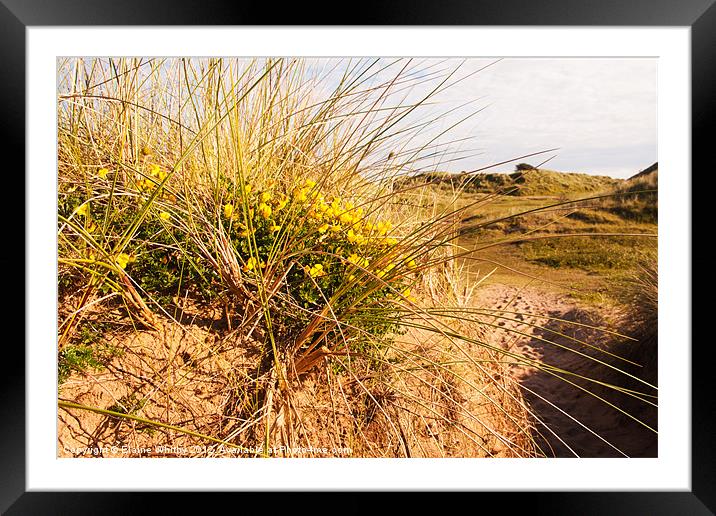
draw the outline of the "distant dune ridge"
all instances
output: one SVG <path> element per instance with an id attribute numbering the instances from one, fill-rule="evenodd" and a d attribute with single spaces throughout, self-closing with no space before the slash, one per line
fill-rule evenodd
<path id="1" fill-rule="evenodd" d="M 658 172 L 658 162 L 655 162 L 655 163 L 643 170 L 632 176 L 628 178 L 628 181 L 636 179 L 640 177 L 646 176 L 652 173 L 653 172 Z"/>
<path id="2" fill-rule="evenodd" d="M 522 167 L 522 169 L 511 173 L 477 173 L 425 172 L 395 181 L 395 189 L 431 184 L 442 189 L 461 189 L 467 193 L 498 193 L 506 195 L 525 196 L 557 195 L 608 191 L 622 188 L 630 181 L 650 175 L 658 170 L 658 162 L 627 179 L 619 179 L 606 176 L 572 172 L 562 172 L 544 169 Z"/>

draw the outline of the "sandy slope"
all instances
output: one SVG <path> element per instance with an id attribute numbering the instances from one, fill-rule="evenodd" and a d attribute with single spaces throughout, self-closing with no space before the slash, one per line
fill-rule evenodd
<path id="1" fill-rule="evenodd" d="M 623 453 L 631 457 L 656 456 L 656 434 L 585 391 L 525 362 L 506 368 L 501 364 L 483 365 L 484 370 L 454 365 L 452 374 L 445 374 L 444 368 L 405 374 L 395 392 L 371 391 L 374 399 L 392 399 L 406 410 L 392 416 L 393 426 L 399 422 L 401 439 L 394 438 L 380 418 L 365 415 L 364 437 L 377 449 L 354 450 L 355 456 L 497 457 L 522 456 L 520 427 L 501 417 L 497 407 L 508 407 L 519 396 L 509 380 L 510 375 L 519 382 L 542 437 L 536 440 L 545 456 L 620 457 Z M 252 442 L 251 436 L 240 432 L 242 414 L 238 396 L 255 361 L 247 352 L 252 348 L 231 339 L 220 339 L 200 326 L 189 325 L 184 328 L 169 325 L 158 335 L 147 332 L 115 336 L 125 354 L 114 359 L 106 370 L 75 373 L 60 389 L 60 399 L 94 407 L 124 406 L 128 412 L 224 439 Z M 500 347 L 521 356 L 608 383 L 654 392 L 588 357 L 594 357 L 624 367 L 623 362 L 571 340 L 575 338 L 601 349 L 613 346 L 614 336 L 569 322 L 601 327 L 608 326 L 609 308 L 584 308 L 569 298 L 535 287 L 523 289 L 494 283 L 479 289 L 476 303 L 489 310 L 500 310 L 482 322 L 492 325 L 487 338 Z M 173 450 L 157 452 L 157 445 L 188 448 L 204 442 L 176 433 L 89 412 L 61 409 L 58 413 L 58 456 L 91 456 L 86 448 L 111 448 L 100 456 L 224 456 L 212 450 L 178 455 Z M 334 434 L 325 422 L 335 419 L 335 394 L 326 393 L 324 378 L 308 383 L 293 397 L 303 416 L 302 426 L 312 441 L 356 448 L 354 442 L 345 435 Z M 622 394 L 577 378 L 567 378 L 656 427 L 656 414 Z M 446 354 L 444 343 L 421 335 L 408 334 L 404 338 L 415 344 L 414 354 L 438 362 L 454 361 L 455 351 Z M 367 393 L 352 391 L 344 384 L 339 392 L 361 401 Z M 340 409 L 346 419 L 337 424 L 338 428 L 349 428 L 352 424 L 346 407 Z M 480 363 L 484 347 L 464 348 Z M 460 388 L 456 378 L 467 379 L 473 389 Z M 386 439 L 397 447 L 388 449 Z"/>
<path id="2" fill-rule="evenodd" d="M 588 309 L 578 305 L 571 298 L 534 287 L 521 288 L 494 284 L 480 289 L 478 306 L 506 311 L 488 322 L 495 325 L 490 331 L 493 343 L 529 358 L 584 377 L 653 394 L 654 390 L 592 359 L 596 359 L 636 374 L 637 368 L 587 345 L 606 350 L 613 346 L 617 337 L 592 328 L 570 324 L 574 322 L 602 328 L 615 325 L 616 315 L 601 307 L 597 316 L 594 308 Z M 655 433 L 595 396 L 621 407 L 656 430 L 656 409 L 634 398 L 580 378 L 561 374 L 574 384 L 525 363 L 512 366 L 512 374 L 520 383 L 537 423 L 541 436 L 538 440 L 546 456 L 568 457 L 576 455 L 582 457 L 653 457 L 658 453 Z M 575 342 L 575 338 L 587 344 Z"/>

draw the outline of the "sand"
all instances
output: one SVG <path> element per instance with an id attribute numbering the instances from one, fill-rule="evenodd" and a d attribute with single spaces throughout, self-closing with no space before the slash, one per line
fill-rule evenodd
<path id="1" fill-rule="evenodd" d="M 656 431 L 656 408 L 610 388 L 562 373 L 572 384 L 554 375 L 527 364 L 511 366 L 511 374 L 519 382 L 539 430 L 538 443 L 547 457 L 657 457 L 657 434 L 629 416 L 635 416 Z M 625 339 L 583 326 L 575 326 L 572 322 L 599 327 L 614 327 L 619 325 L 619 316 L 610 307 L 585 307 L 569 297 L 535 287 L 520 288 L 495 284 L 480 288 L 478 306 L 515 312 L 519 314 L 504 313 L 490 322 L 496 326 L 490 330 L 491 343 L 538 361 L 578 375 L 652 394 L 657 392 L 591 359 L 592 357 L 619 368 L 637 372 L 639 368 L 574 341 L 571 337 L 603 350 L 613 349 L 616 342 Z M 625 408 L 627 415 L 607 403 Z M 549 320 L 536 315 L 553 317 Z"/>

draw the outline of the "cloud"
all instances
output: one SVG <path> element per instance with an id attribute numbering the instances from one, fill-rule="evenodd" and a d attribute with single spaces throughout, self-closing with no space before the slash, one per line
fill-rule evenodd
<path id="1" fill-rule="evenodd" d="M 628 175 L 648 166 L 657 159 L 657 92 L 655 59 L 592 59 L 504 59 L 457 85 L 443 96 L 443 100 L 449 103 L 480 97 L 486 108 L 469 127 L 462 128 L 457 133 L 470 134 L 485 152 L 480 161 L 492 159 L 498 161 L 558 146 L 561 150 L 550 163 L 551 167 L 599 173 L 621 171 L 619 175 Z M 466 63 L 465 72 L 484 66 L 485 60 Z M 471 162 L 465 161 L 459 165 L 470 169 Z"/>
<path id="2" fill-rule="evenodd" d="M 551 148 L 559 148 L 558 152 L 528 159 L 533 165 L 551 157 L 548 168 L 627 177 L 657 161 L 657 60 L 650 58 L 517 58 L 423 59 L 357 59 L 307 59 L 307 70 L 318 75 L 331 71 L 315 88 L 316 93 L 328 95 L 337 84 L 347 67 L 357 66 L 368 78 L 365 87 L 374 86 L 391 80 L 401 71 L 413 80 L 389 98 L 389 104 L 416 102 L 429 94 L 448 73 L 456 71 L 449 82 L 454 83 L 430 98 L 430 105 L 420 107 L 400 123 L 404 126 L 440 117 L 437 121 L 410 142 L 415 147 L 449 129 L 440 141 L 466 140 L 452 146 L 451 150 L 469 152 L 473 156 L 445 164 L 440 164 L 441 156 L 435 157 L 422 166 L 454 170 L 470 170 Z M 512 165 L 503 165 L 495 170 L 510 170 Z M 476 115 L 451 127 L 471 114 Z"/>

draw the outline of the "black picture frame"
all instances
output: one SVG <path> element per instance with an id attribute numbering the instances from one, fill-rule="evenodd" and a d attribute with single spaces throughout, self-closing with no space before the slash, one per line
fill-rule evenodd
<path id="1" fill-rule="evenodd" d="M 393 2 L 383 5 L 362 2 L 348 21 L 358 25 L 411 25 L 664 26 L 691 26 L 692 120 L 692 169 L 708 172 L 713 144 L 706 127 L 713 119 L 716 95 L 716 0 L 654 0 L 647 2 L 616 0 L 536 0 L 464 1 L 446 2 Z M 0 0 L 0 95 L 3 156 L 19 158 L 14 170 L 24 170 L 25 126 L 25 105 L 33 100 L 25 96 L 26 29 L 31 26 L 142 25 L 279 25 L 290 23 L 343 25 L 347 20 L 321 20 L 319 3 L 278 8 L 267 3 L 203 2 L 192 0 L 119 1 L 101 0 Z M 716 510 L 716 439 L 712 438 L 716 408 L 711 381 L 714 353 L 710 338 L 702 340 L 692 337 L 692 342 L 671 343 L 692 348 L 692 418 L 691 492 L 581 492 L 479 493 L 481 507 L 509 496 L 511 504 L 529 503 L 530 510 L 548 514 L 714 514 Z M 5 338 L 5 371 L 0 377 L 4 396 L 0 408 L 0 460 L 3 472 L 0 484 L 0 510 L 12 514 L 135 514 L 149 507 L 143 493 L 114 492 L 110 493 L 25 492 L 25 352 L 17 339 Z M 24 249 L 25 227 L 16 214 L 13 223 L 2 233 L 15 251 L 0 253 L 0 270 L 19 283 L 10 287 L 5 314 L 12 320 L 9 325 L 20 326 L 13 316 L 23 301 L 25 270 Z M 364 512 L 373 506 L 363 493 L 327 493 L 319 505 L 346 513 Z M 190 507 L 188 493 L 156 493 L 163 513 L 186 512 Z M 412 493 L 408 501 L 428 510 L 432 504 L 444 510 L 445 497 L 427 497 L 425 493 Z M 21 174 L 6 173 L 6 181 L 16 181 L 12 191 L 29 194 Z M 284 499 L 293 506 L 301 506 L 311 493 L 293 493 Z M 692 304 L 691 321 L 703 320 L 698 316 L 711 305 Z M 218 508 L 230 494 L 211 493 L 211 504 Z M 698 198 L 706 189 L 692 189 L 692 207 L 699 205 Z M 692 268 L 702 264 L 694 258 L 691 247 Z M 326 6 L 323 12 L 333 13 L 336 9 Z M 457 499 L 452 498 L 448 506 L 456 506 Z M 248 509 L 245 499 L 238 507 Z"/>

